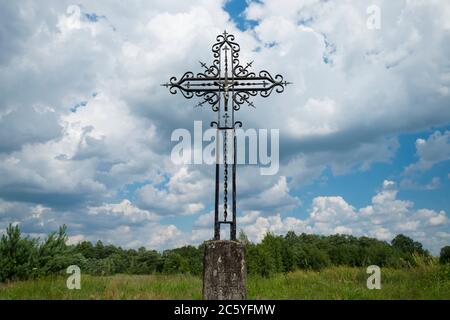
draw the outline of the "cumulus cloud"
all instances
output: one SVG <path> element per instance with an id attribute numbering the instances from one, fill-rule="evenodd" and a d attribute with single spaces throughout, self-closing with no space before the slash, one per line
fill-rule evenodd
<path id="1" fill-rule="evenodd" d="M 275 183 L 269 188 L 250 198 L 243 199 L 240 204 L 242 210 L 257 210 L 267 212 L 280 211 L 287 212 L 295 208 L 300 204 L 300 200 L 296 197 L 289 194 L 289 188 L 287 182 L 286 176 L 280 176 L 277 182 Z"/>
<path id="2" fill-rule="evenodd" d="M 436 131 L 426 139 L 416 139 L 416 145 L 417 157 L 419 158 L 417 162 L 406 167 L 405 173 L 408 174 L 419 171 L 423 171 L 427 170 L 431 168 L 436 164 L 441 162 L 450 160 L 450 131 L 440 132 L 441 131 Z"/>
<path id="3" fill-rule="evenodd" d="M 140 209 L 133 205 L 129 200 L 126 199 L 121 202 L 117 204 L 106 204 L 102 206 L 96 207 L 89 207 L 89 214 L 94 215 L 102 215 L 111 216 L 111 218 L 122 218 L 129 219 L 133 223 L 139 223 L 147 221 L 155 221 L 159 219 L 158 216 L 146 210 Z"/>
<path id="4" fill-rule="evenodd" d="M 408 189 L 425 190 L 433 190 L 438 189 L 441 185 L 441 179 L 438 177 L 433 177 L 430 182 L 425 184 L 426 185 L 422 185 L 414 181 L 414 180 L 410 178 L 406 178 L 401 181 L 401 186 L 404 188 Z"/>
<path id="5" fill-rule="evenodd" d="M 139 202 L 143 207 L 152 209 L 162 214 L 179 215 L 188 215 L 197 213 L 204 209 L 203 200 L 211 194 L 205 195 L 204 190 L 212 190 L 213 186 L 212 181 L 203 176 L 200 171 L 190 170 L 186 167 L 181 167 L 178 171 L 173 174 L 164 186 L 164 188 L 158 188 L 150 184 L 144 186 L 137 191 Z"/>
<path id="6" fill-rule="evenodd" d="M 396 148 L 393 144 L 390 152 L 384 152 L 388 144 L 385 139 L 389 133 L 427 128 L 433 123 L 440 124 L 448 123 L 449 115 L 448 105 L 449 96 L 440 89 L 449 87 L 447 71 L 438 67 L 447 61 L 446 55 L 437 52 L 448 52 L 446 27 L 448 23 L 443 13 L 448 11 L 448 5 L 441 2 L 402 1 L 395 4 L 389 1 L 379 1 L 383 22 L 381 30 L 371 30 L 366 27 L 368 1 L 361 1 L 356 4 L 350 1 L 268 1 L 252 2 L 246 12 L 248 18 L 258 21 L 254 32 L 265 46 L 261 48 L 261 55 L 271 68 L 279 69 L 297 84 L 282 97 L 274 97 L 276 102 L 280 101 L 277 109 L 262 108 L 271 115 L 266 117 L 272 127 L 283 128 L 281 135 L 285 162 L 298 156 L 299 149 L 310 158 L 320 152 L 328 152 L 332 154 L 328 159 L 342 155 L 341 163 L 345 163 L 344 169 L 358 164 L 366 168 L 372 163 L 389 160 Z M 429 74 L 440 74 L 431 83 L 425 84 L 422 80 Z M 439 40 L 429 40 L 430 28 L 435 30 Z M 351 159 L 353 152 L 360 150 L 364 146 L 366 151 Z M 423 96 L 431 96 L 431 100 L 423 101 Z M 337 172 L 343 167 L 336 161 Z M 323 162 L 324 166 L 330 166 L 329 160 Z M 429 108 L 434 109 L 436 113 L 431 114 Z M 291 63 L 279 63 L 279 61 L 291 61 Z M 437 22 L 430 25 L 427 21 Z M 286 114 L 293 116 L 285 119 Z"/>
<path id="7" fill-rule="evenodd" d="M 417 139 L 415 144 L 417 161 L 405 167 L 403 174 L 403 178 L 401 182 L 401 186 L 406 189 L 427 190 L 435 190 L 442 186 L 441 177 L 436 176 L 432 177 L 430 181 L 421 183 L 417 182 L 424 174 L 438 164 L 448 162 L 450 159 L 450 132 L 448 131 L 440 132 L 442 131 L 436 131 L 425 139 L 421 138 Z"/>
<path id="8" fill-rule="evenodd" d="M 94 242 L 101 240 L 106 243 L 111 243 L 125 247 L 131 247 L 136 248 L 142 246 L 154 249 L 170 248 L 187 244 L 188 240 L 185 233 L 173 224 L 165 224 L 160 222 L 160 217 L 153 213 L 139 208 L 129 200 L 124 200 L 119 203 L 106 204 L 77 211 L 72 210 L 68 211 L 55 210 L 41 205 L 29 205 L 21 203 L 0 201 L 0 232 L 4 232 L 9 223 L 20 225 L 21 231 L 28 235 L 35 237 L 45 238 L 48 233 L 57 230 L 64 223 L 68 229 L 68 244 L 74 244 L 85 240 Z M 11 216 L 15 216 L 15 220 L 11 220 Z"/>

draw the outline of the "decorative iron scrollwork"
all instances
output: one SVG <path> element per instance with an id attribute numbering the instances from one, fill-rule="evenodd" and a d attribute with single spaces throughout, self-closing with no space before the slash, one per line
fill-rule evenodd
<path id="1" fill-rule="evenodd" d="M 257 73 L 250 71 L 254 61 L 252 61 L 242 66 L 239 60 L 240 46 L 235 41 L 235 36 L 226 32 L 216 37 L 216 43 L 212 46 L 212 50 L 214 59 L 212 65 L 207 66 L 206 63 L 200 62 L 205 71 L 196 74 L 195 76 L 193 72 L 186 72 L 179 80 L 175 77 L 170 78 L 169 82 L 162 85 L 169 88 L 170 93 L 175 94 L 180 91 L 185 98 L 190 99 L 195 96 L 199 97 L 203 97 L 203 101 L 197 104 L 197 108 L 207 104 L 211 105 L 213 111 L 217 112 L 219 110 L 220 94 L 227 89 L 219 84 L 228 80 L 234 83 L 232 87 L 229 91 L 234 110 L 238 111 L 245 102 L 248 106 L 255 107 L 250 97 L 258 95 L 265 98 L 270 96 L 272 92 L 282 93 L 289 82 L 285 81 L 280 74 L 273 76 L 267 71 L 263 70 Z M 230 50 L 230 55 L 231 67 L 223 66 L 222 55 L 222 50 Z"/>

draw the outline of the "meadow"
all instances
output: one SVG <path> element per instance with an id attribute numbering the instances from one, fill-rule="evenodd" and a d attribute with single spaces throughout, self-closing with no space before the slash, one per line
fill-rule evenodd
<path id="1" fill-rule="evenodd" d="M 248 299 L 330 299 L 334 300 L 385 299 L 441 299 L 450 300 L 450 267 L 433 264 L 404 269 L 381 268 L 381 290 L 369 290 L 366 286 L 368 275 L 364 268 L 348 267 L 329 267 L 319 271 L 308 271 L 300 270 L 284 274 L 280 273 L 267 277 L 250 275 L 247 282 L 248 294 Z M 50 276 L 31 280 L 7 282 L 0 285 L 0 299 L 190 299 L 201 299 L 202 287 L 201 277 L 189 275 L 156 275 L 125 275 L 99 276 L 81 275 L 81 290 L 68 290 L 66 286 L 66 277 L 60 276 Z"/>

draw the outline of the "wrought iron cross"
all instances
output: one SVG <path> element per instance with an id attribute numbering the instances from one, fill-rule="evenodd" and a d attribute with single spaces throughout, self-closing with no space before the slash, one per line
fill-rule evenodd
<path id="1" fill-rule="evenodd" d="M 196 96 L 203 99 L 197 106 L 211 105 L 213 111 L 217 113 L 217 121 L 212 121 L 211 126 L 217 128 L 216 141 L 215 201 L 214 240 L 220 240 L 220 224 L 230 224 L 230 240 L 236 240 L 236 136 L 235 131 L 236 127 L 242 127 L 242 121 L 235 121 L 235 113 L 244 103 L 251 107 L 255 107 L 250 98 L 254 96 L 268 97 L 274 90 L 278 93 L 282 93 L 289 82 L 284 81 L 282 75 L 271 76 L 269 72 L 263 70 L 257 74 L 248 70 L 252 66 L 253 62 L 246 63 L 245 67 L 240 64 L 239 59 L 240 46 L 235 42 L 235 36 L 225 32 L 217 37 L 212 49 L 214 59 L 212 65 L 208 67 L 205 63 L 200 62 L 204 70 L 195 76 L 193 72 L 186 72 L 179 80 L 175 77 L 170 78 L 169 82 L 162 85 L 169 88 L 170 93 L 175 94 L 179 91 L 185 98 L 190 99 Z M 227 220 L 229 211 L 228 196 L 228 173 L 229 163 L 227 158 L 228 148 L 227 131 L 232 131 L 232 153 L 233 157 L 232 168 L 232 221 Z M 219 218 L 220 190 L 219 136 L 219 135 L 223 136 L 223 214 Z"/>

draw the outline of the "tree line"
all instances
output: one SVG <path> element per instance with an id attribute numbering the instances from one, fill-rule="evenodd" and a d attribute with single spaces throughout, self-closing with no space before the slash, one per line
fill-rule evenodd
<path id="1" fill-rule="evenodd" d="M 200 276 L 202 272 L 203 255 L 205 242 L 198 246 L 186 246 L 161 252 L 144 248 L 134 249 L 126 249 L 99 241 L 94 244 L 87 241 L 74 245 L 67 245 L 66 226 L 60 227 L 59 231 L 51 233 L 44 240 L 22 235 L 19 226 L 9 225 L 0 242 L 0 282 L 11 280 L 19 280 L 64 273 L 68 265 L 78 265 L 84 274 L 99 275 L 128 274 L 190 274 Z M 427 261 L 434 259 L 427 250 L 423 250 L 423 245 L 404 235 L 398 235 L 390 243 L 367 237 L 357 237 L 346 235 L 334 235 L 328 236 L 304 234 L 298 235 L 291 231 L 283 236 L 268 233 L 261 242 L 256 244 L 249 241 L 244 233 L 240 233 L 239 240 L 245 247 L 248 274 L 253 275 L 269 276 L 276 273 L 288 272 L 300 269 L 318 270 L 330 266 L 345 266 L 362 267 L 371 265 L 400 268 L 415 266 L 418 260 Z M 441 249 L 440 263 L 450 263 L 450 246 Z"/>

